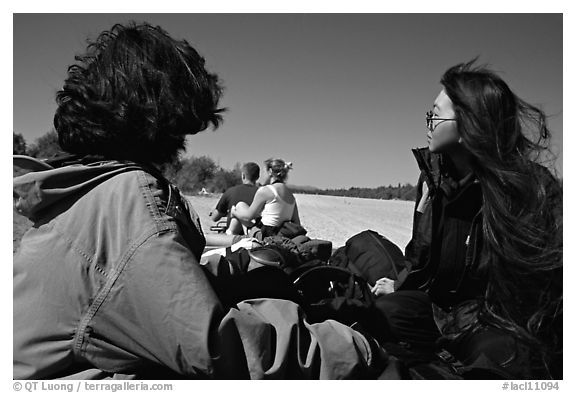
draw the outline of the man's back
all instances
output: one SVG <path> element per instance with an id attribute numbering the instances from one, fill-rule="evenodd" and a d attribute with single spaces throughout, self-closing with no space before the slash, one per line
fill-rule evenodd
<path id="1" fill-rule="evenodd" d="M 95 373 L 97 369 L 113 373 L 138 373 L 142 367 L 152 363 L 158 372 L 167 368 L 188 374 L 195 366 L 199 374 L 210 372 L 208 350 L 201 337 L 207 333 L 212 313 L 220 310 L 219 302 L 197 263 L 204 245 L 197 215 L 180 197 L 175 188 L 165 188 L 164 183 L 135 165 L 110 162 L 92 166 L 77 165 L 41 172 L 29 180 L 15 181 L 15 191 L 22 195 L 26 216 L 32 211 L 39 211 L 33 218 L 35 223 L 22 240 L 21 248 L 14 257 L 13 374 L 15 379 L 40 379 L 74 375 L 83 371 Z M 173 331 L 164 313 L 181 316 L 188 311 L 196 318 L 179 334 L 160 336 L 157 331 Z M 193 343 L 186 352 L 197 354 L 189 364 L 175 366 L 172 360 L 178 352 L 178 339 Z M 194 288 L 185 305 L 181 301 L 174 304 L 171 289 L 191 282 Z M 41 188 L 30 196 L 24 192 L 32 182 Z M 159 275 L 170 279 L 157 280 Z"/>
<path id="2" fill-rule="evenodd" d="M 236 205 L 239 202 L 244 202 L 250 205 L 258 188 L 257 186 L 249 184 L 241 184 L 236 186 L 232 187 L 225 191 L 217 205 L 216 209 L 223 217 L 224 215 L 228 216 L 227 221 L 227 226 L 231 225 L 230 224 L 230 219 L 229 212 L 232 206 Z"/>

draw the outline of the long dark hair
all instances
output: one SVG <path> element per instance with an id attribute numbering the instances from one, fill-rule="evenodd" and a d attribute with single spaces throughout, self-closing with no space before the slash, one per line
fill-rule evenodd
<path id="1" fill-rule="evenodd" d="M 562 348 L 562 201 L 561 183 L 542 165 L 552 163 L 549 147 L 550 133 L 546 123 L 546 116 L 541 110 L 517 97 L 500 77 L 483 66 L 474 66 L 474 61 L 457 65 L 447 70 L 440 81 L 452 101 L 462 142 L 473 158 L 474 171 L 481 185 L 483 194 L 483 225 L 484 255 L 480 268 L 488 274 L 488 283 L 480 314 L 482 320 L 507 330 L 539 351 L 546 361 L 555 357 Z"/>
<path id="2" fill-rule="evenodd" d="M 57 94 L 56 100 L 58 105 L 54 120 L 61 147 L 69 153 L 97 155 L 113 159 L 120 159 L 161 164 L 172 161 L 184 147 L 186 135 L 204 131 L 211 123 L 215 128 L 220 124 L 222 110 L 217 107 L 222 91 L 216 75 L 208 72 L 204 67 L 205 60 L 184 40 L 174 40 L 162 28 L 143 23 L 131 23 L 126 26 L 118 24 L 100 34 L 94 42 L 90 43 L 85 54 L 76 57 L 77 63 L 68 68 L 68 76 L 62 89 Z"/>

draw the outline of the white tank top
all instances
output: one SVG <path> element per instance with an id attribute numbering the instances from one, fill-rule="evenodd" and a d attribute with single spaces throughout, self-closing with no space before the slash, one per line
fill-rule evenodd
<path id="1" fill-rule="evenodd" d="M 276 227 L 280 226 L 283 222 L 291 220 L 294 210 L 296 202 L 288 203 L 283 200 L 279 195 L 276 189 L 273 185 L 266 185 L 274 194 L 274 199 L 271 201 L 266 203 L 261 214 L 261 220 L 263 225 Z"/>

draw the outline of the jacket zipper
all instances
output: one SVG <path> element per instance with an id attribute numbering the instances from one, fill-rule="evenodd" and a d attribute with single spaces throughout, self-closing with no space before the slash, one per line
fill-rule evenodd
<path id="1" fill-rule="evenodd" d="M 466 248 L 466 249 L 465 265 L 467 269 L 472 263 L 475 255 L 471 255 L 475 250 L 476 247 L 472 247 L 472 249 L 470 248 L 472 232 L 473 232 L 475 224 L 478 219 L 478 218 L 482 212 L 482 207 L 476 214 L 473 219 L 470 228 L 468 235 L 465 242 Z M 474 246 L 476 246 L 475 243 Z"/>

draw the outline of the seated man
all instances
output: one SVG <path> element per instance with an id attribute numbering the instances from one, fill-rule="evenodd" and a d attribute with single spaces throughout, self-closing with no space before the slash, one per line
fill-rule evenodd
<path id="1" fill-rule="evenodd" d="M 241 167 L 242 184 L 232 187 L 225 191 L 215 208 L 208 214 L 214 222 L 219 221 L 222 217 L 227 216 L 227 234 L 238 235 L 244 234 L 243 227 L 239 221 L 230 215 L 230 209 L 239 202 L 244 202 L 249 205 L 252 203 L 255 194 L 258 188 L 256 182 L 260 175 L 260 168 L 255 162 L 248 162 Z"/>

